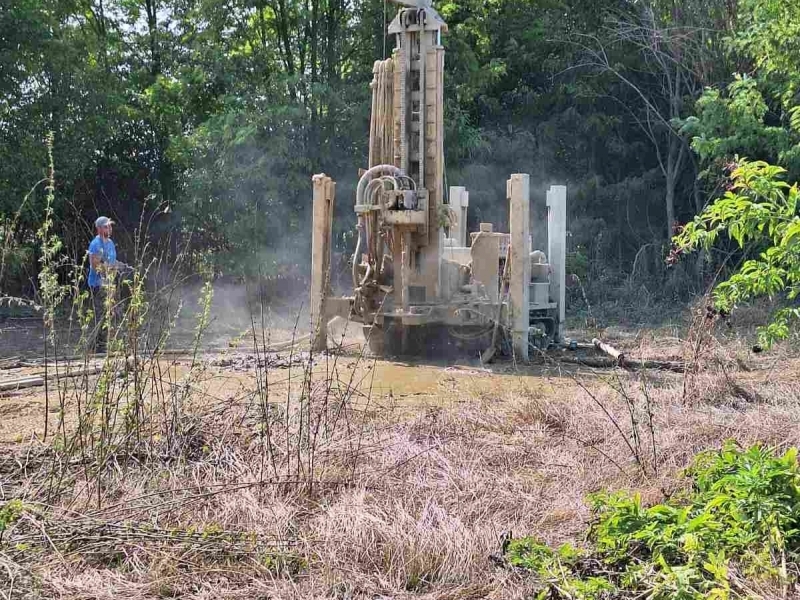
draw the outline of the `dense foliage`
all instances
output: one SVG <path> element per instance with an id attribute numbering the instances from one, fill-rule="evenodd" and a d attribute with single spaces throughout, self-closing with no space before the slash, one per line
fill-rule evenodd
<path id="1" fill-rule="evenodd" d="M 714 296 L 717 307 L 729 314 L 736 305 L 764 296 L 774 298 L 782 294 L 792 303 L 800 294 L 800 217 L 798 213 L 800 197 L 797 184 L 791 185 L 777 178 L 786 173 L 783 168 L 760 161 L 756 162 L 741 161 L 732 171 L 730 189 L 686 226 L 675 238 L 676 252 L 696 247 L 708 249 L 714 246 L 720 236 L 729 237 L 742 249 L 757 248 L 756 257 L 745 260 L 742 266 L 725 281 L 715 287 Z M 789 336 L 790 326 L 800 318 L 800 308 L 792 304 L 776 309 L 768 324 L 760 330 L 761 342 L 768 345 Z"/>
<path id="2" fill-rule="evenodd" d="M 505 554 L 511 565 L 534 572 L 542 581 L 541 597 L 596 599 L 624 597 L 646 597 L 655 600 L 687 600 L 743 598 L 751 597 L 753 581 L 785 590 L 795 583 L 793 574 L 800 554 L 800 471 L 795 447 L 778 456 L 773 449 L 756 446 L 743 451 L 731 443 L 721 450 L 700 454 L 686 473 L 691 486 L 661 504 L 645 507 L 639 495 L 599 493 L 590 498 L 596 518 L 588 533 L 591 549 L 583 550 L 566 545 L 554 551 L 533 538 L 512 539 Z"/>
<path id="3" fill-rule="evenodd" d="M 751 62 L 750 74 L 738 75 L 725 89 L 707 89 L 697 103 L 697 115 L 683 121 L 682 130 L 692 136 L 692 146 L 706 166 L 704 177 L 712 182 L 722 195 L 703 210 L 675 239 L 675 253 L 697 248 L 709 249 L 734 245 L 729 257 L 736 257 L 741 266 L 726 274 L 715 290 L 715 301 L 720 310 L 729 312 L 740 304 L 763 296 L 781 302 L 759 333 L 765 345 L 787 338 L 800 315 L 796 300 L 800 290 L 800 223 L 797 182 L 800 177 L 800 19 L 800 4 L 771 0 L 743 0 L 740 12 L 742 21 L 734 34 L 727 39 L 728 46 Z"/>
<path id="4" fill-rule="evenodd" d="M 358 167 L 364 167 L 372 62 L 392 49 L 382 30 L 397 8 L 381 0 L 5 0 L 0 23 L 0 209 L 7 268 L 4 288 L 36 280 L 35 240 L 46 196 L 42 188 L 27 194 L 46 174 L 45 136 L 53 130 L 56 188 L 54 227 L 75 259 L 82 256 L 95 214 L 108 212 L 120 222 L 119 241 L 130 247 L 139 224 L 148 225 L 151 239 L 190 237 L 194 246 L 216 254 L 221 271 L 258 271 L 296 262 L 306 254 L 310 174 L 325 170 L 339 182 L 338 213 L 350 218 L 349 201 Z M 694 170 L 684 140 L 669 126 L 669 118 L 687 116 L 701 87 L 714 81 L 708 68 L 703 74 L 688 61 L 680 64 L 680 90 L 668 89 L 673 60 L 696 50 L 714 47 L 695 38 L 694 27 L 727 24 L 723 0 L 678 11 L 667 2 L 646 7 L 620 0 L 505 0 L 490 3 L 461 0 L 436 3 L 451 29 L 444 39 L 447 49 L 447 184 L 466 184 L 472 192 L 473 219 L 504 221 L 503 183 L 511 171 L 532 172 L 538 194 L 551 182 L 567 182 L 571 194 L 574 244 L 623 268 L 644 244 L 663 239 L 673 215 L 692 215 Z M 336 223 L 341 238 L 352 222 L 349 218 Z"/>
<path id="5" fill-rule="evenodd" d="M 394 42 L 383 33 L 397 6 L 385 0 L 3 0 L 0 24 L 0 230 L 4 268 L 0 288 L 13 293 L 38 294 L 38 231 L 46 205 L 46 135 L 52 130 L 56 175 L 51 224 L 71 259 L 81 262 L 97 212 L 117 218 L 121 255 L 129 255 L 142 236 L 170 251 L 186 246 L 212 255 L 218 273 L 274 277 L 307 270 L 310 175 L 324 170 L 338 181 L 336 236 L 339 251 L 352 250 L 351 199 L 358 169 L 365 166 L 372 63 L 390 52 Z M 783 166 L 791 183 L 799 173 L 797 5 L 776 0 L 698 0 L 630 2 L 626 0 L 442 0 L 434 3 L 446 21 L 446 185 L 465 184 L 471 192 L 471 226 L 488 219 L 505 228 L 504 182 L 510 172 L 531 172 L 535 186 L 534 238 L 544 242 L 543 190 L 552 183 L 567 183 L 570 209 L 570 252 L 576 264 L 588 265 L 583 281 L 616 284 L 649 277 L 665 295 L 700 288 L 702 268 L 663 269 L 668 240 L 676 222 L 687 222 L 719 195 L 725 167 L 737 154 Z"/>

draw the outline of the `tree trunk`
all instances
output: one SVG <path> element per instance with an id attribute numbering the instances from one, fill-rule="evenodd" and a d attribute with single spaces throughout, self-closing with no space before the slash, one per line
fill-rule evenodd
<path id="1" fill-rule="evenodd" d="M 667 240 L 671 239 L 673 235 L 673 230 L 675 223 L 675 192 L 682 167 L 684 161 L 686 145 L 684 141 L 671 133 L 668 133 L 669 137 L 669 148 L 667 156 L 667 160 L 665 178 L 666 189 L 665 196 L 665 204 L 667 235 Z"/>
<path id="2" fill-rule="evenodd" d="M 700 171 L 696 156 L 694 153 L 690 153 L 694 170 L 693 189 L 693 194 L 695 213 L 698 214 L 703 211 L 703 201 L 702 192 L 699 183 L 699 179 Z"/>
<path id="3" fill-rule="evenodd" d="M 151 59 L 151 73 L 154 79 L 161 73 L 161 65 L 158 44 L 157 21 L 157 0 L 145 0 L 145 5 L 147 17 L 148 32 L 150 45 Z"/>
<path id="4" fill-rule="evenodd" d="M 166 153 L 169 140 L 169 133 L 164 131 L 162 124 L 156 119 L 153 123 L 154 135 L 157 147 L 157 171 L 156 175 L 163 200 L 169 202 L 172 196 L 172 166 L 166 157 Z M 150 72 L 154 84 L 162 71 L 158 31 L 158 0 L 145 0 L 150 51 L 151 57 Z"/>
<path id="5" fill-rule="evenodd" d="M 290 36 L 286 5 L 284 0 L 278 0 L 276 13 L 277 17 L 276 23 L 278 30 L 277 32 L 280 42 L 279 46 L 282 50 L 284 64 L 289 75 L 293 76 L 295 72 L 295 67 Z"/>
<path id="6" fill-rule="evenodd" d="M 97 20 L 98 21 L 97 26 L 98 37 L 100 38 L 101 50 L 101 58 L 104 71 L 107 75 L 109 72 L 108 57 L 108 44 L 104 2 L 100 0 L 98 7 Z"/>
<path id="7" fill-rule="evenodd" d="M 668 178 L 665 201 L 667 232 L 667 240 L 671 239 L 673 232 L 673 228 L 675 221 L 674 199 L 675 189 L 674 181 L 669 180 L 673 178 Z"/>
<path id="8" fill-rule="evenodd" d="M 308 147 L 311 151 L 311 158 L 315 163 L 319 161 L 320 142 L 319 129 L 319 118 L 321 114 L 321 99 L 318 87 L 319 71 L 319 0 L 311 0 L 310 53 L 311 84 L 309 94 L 310 98 L 311 124 L 311 128 Z"/>

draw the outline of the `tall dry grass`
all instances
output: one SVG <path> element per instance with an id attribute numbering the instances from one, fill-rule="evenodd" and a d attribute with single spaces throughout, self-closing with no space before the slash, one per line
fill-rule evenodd
<path id="1" fill-rule="evenodd" d="M 797 383 L 783 371 L 743 370 L 736 354 L 713 348 L 722 364 L 690 372 L 693 396 L 686 396 L 684 375 L 662 373 L 560 372 L 556 366 L 545 372 L 499 376 L 491 388 L 476 386 L 470 375 L 458 375 L 450 393 L 433 404 L 415 405 L 410 398 L 371 395 L 370 360 L 358 354 L 303 355 L 281 368 L 265 368 L 272 356 L 265 338 L 256 338 L 252 370 L 235 385 L 213 386 L 223 374 L 197 359 L 169 387 L 190 392 L 182 414 L 180 444 L 159 434 L 143 436 L 144 442 L 107 453 L 101 478 L 93 479 L 87 466 L 95 458 L 69 454 L 38 442 L 4 451 L 1 466 L 4 500 L 21 498 L 25 511 L 5 530 L 0 549 L 0 587 L 8 597 L 75 598 L 524 598 L 531 582 L 501 567 L 496 558 L 507 535 L 536 535 L 551 544 L 576 540 L 590 516 L 583 501 L 586 494 L 604 488 L 636 489 L 654 503 L 680 486 L 678 475 L 694 454 L 732 437 L 744 445 L 759 441 L 782 446 L 796 442 L 800 429 Z M 652 441 L 641 435 L 642 457 L 630 449 L 635 427 L 650 436 L 645 420 L 630 417 L 649 413 L 652 418 Z M 173 421 L 155 410 L 140 424 L 144 433 Z M 54 469 L 61 473 L 58 487 L 50 484 Z"/>

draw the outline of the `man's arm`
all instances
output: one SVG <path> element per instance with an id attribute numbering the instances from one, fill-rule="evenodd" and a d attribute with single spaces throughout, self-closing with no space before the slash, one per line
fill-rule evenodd
<path id="1" fill-rule="evenodd" d="M 89 257 L 91 266 L 96 272 L 100 273 L 103 267 L 102 266 L 103 262 L 100 254 L 90 254 Z"/>
<path id="2" fill-rule="evenodd" d="M 97 237 L 90 242 L 88 250 L 90 265 L 93 270 L 99 274 L 101 271 L 102 259 L 101 246 L 98 242 Z"/>

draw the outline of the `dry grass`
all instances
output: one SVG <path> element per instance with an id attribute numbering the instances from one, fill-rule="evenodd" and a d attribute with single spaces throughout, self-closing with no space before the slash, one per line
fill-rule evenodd
<path id="1" fill-rule="evenodd" d="M 338 369 L 318 368 L 305 405 L 299 392 L 269 406 L 274 415 L 271 445 L 266 443 L 258 393 L 252 385 L 229 391 L 229 399 L 194 402 L 190 431 L 179 455 L 167 455 L 156 440 L 149 452 L 118 456 L 104 474 L 100 507 L 81 466 L 36 441 L 4 446 L 0 463 L 1 495 L 23 497 L 27 510 L 0 540 L 0 597 L 130 599 L 159 598 L 424 598 L 448 600 L 524 598 L 531 582 L 496 565 L 491 557 L 499 552 L 504 534 L 535 535 L 552 544 L 578 538 L 590 516 L 583 501 L 586 494 L 603 488 L 638 489 L 653 503 L 676 488 L 678 472 L 695 453 L 733 437 L 743 445 L 758 441 L 783 446 L 797 442 L 800 432 L 797 374 L 800 362 L 785 357 L 776 369 L 773 356 L 755 361 L 736 347 L 715 346 L 706 359 L 708 367 L 689 373 L 692 393 L 687 398 L 685 376 L 673 374 L 560 373 L 557 367 L 493 375 L 458 372 L 444 374 L 421 403 L 418 391 L 369 392 L 371 379 L 353 373 L 369 373 L 371 365 L 342 361 Z M 337 405 L 344 413 L 315 445 L 313 473 L 280 465 L 309 465 L 310 443 L 293 441 L 295 419 L 305 414 L 309 422 L 331 423 Z M 655 453 L 643 427 L 641 443 L 647 452 L 644 468 L 637 464 L 622 436 L 632 439 L 631 406 L 641 425 L 648 396 L 654 421 Z M 659 348 L 639 337 L 627 342 L 641 353 L 686 352 L 680 346 Z M 65 483 L 57 495 L 48 494 L 48 478 L 57 457 Z M 276 453 L 277 473 L 269 467 L 268 448 Z M 194 383 L 211 386 L 219 372 Z"/>

